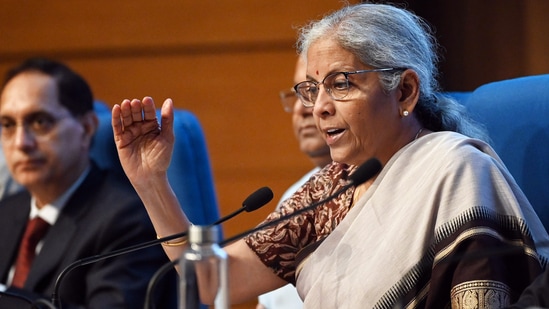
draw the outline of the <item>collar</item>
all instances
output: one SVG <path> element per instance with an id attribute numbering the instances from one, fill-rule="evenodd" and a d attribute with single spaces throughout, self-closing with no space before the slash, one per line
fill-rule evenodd
<path id="1" fill-rule="evenodd" d="M 74 192 L 82 183 L 89 173 L 91 168 L 89 166 L 72 185 L 59 197 L 51 203 L 46 204 L 40 210 L 36 204 L 36 200 L 33 196 L 31 199 L 31 207 L 29 217 L 29 219 L 34 219 L 37 215 L 43 219 L 51 225 L 54 225 L 58 218 L 60 213 L 65 206 L 67 202 Z"/>

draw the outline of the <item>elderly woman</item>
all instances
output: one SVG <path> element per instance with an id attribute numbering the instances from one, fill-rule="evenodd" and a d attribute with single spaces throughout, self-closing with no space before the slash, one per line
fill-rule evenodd
<path id="1" fill-rule="evenodd" d="M 392 308 L 400 306 L 423 308 L 499 308 L 515 300 L 523 288 L 541 272 L 547 261 L 547 253 L 536 249 L 536 244 L 547 239 L 547 235 L 529 203 L 494 151 L 485 143 L 483 131 L 470 122 L 456 102 L 437 93 L 435 42 L 426 25 L 415 15 L 390 5 L 361 4 L 347 7 L 303 28 L 298 45 L 302 54 L 307 56 L 307 80 L 297 84 L 295 90 L 304 105 L 312 107 L 316 123 L 330 148 L 334 162 L 315 175 L 266 220 L 272 220 L 323 199 L 345 186 L 348 176 L 363 162 L 375 156 L 384 168 L 374 178 L 355 188 L 351 188 L 319 207 L 252 234 L 225 247 L 229 257 L 230 298 L 233 303 L 245 301 L 290 282 L 295 284 L 307 308 Z M 119 154 L 125 171 L 141 197 L 160 237 L 187 230 L 190 223 L 179 206 L 166 177 L 173 144 L 173 102 L 168 99 L 163 103 L 161 126 L 156 122 L 154 101 L 148 97 L 141 100 L 125 100 L 113 109 L 113 127 Z M 186 247 L 181 242 L 164 244 L 165 253 L 172 259 L 177 259 Z M 204 301 L 212 302 L 211 291 L 201 291 Z"/>

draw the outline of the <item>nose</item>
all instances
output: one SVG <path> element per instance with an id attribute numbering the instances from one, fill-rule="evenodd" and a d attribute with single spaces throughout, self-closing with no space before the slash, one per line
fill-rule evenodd
<path id="1" fill-rule="evenodd" d="M 32 132 L 29 131 L 27 127 L 23 125 L 19 125 L 15 130 L 15 131 L 12 137 L 12 142 L 15 147 L 21 149 L 25 149 L 33 146 L 36 142 L 35 137 Z"/>
<path id="2" fill-rule="evenodd" d="M 327 116 L 328 115 L 332 115 L 335 111 L 333 101 L 334 103 L 334 101 L 331 96 L 328 92 L 325 87 L 321 87 L 324 89 L 320 90 L 314 104 L 312 113 L 319 117 Z"/>

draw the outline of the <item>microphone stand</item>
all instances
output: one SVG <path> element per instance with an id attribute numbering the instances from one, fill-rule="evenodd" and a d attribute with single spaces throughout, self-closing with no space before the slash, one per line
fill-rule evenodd
<path id="1" fill-rule="evenodd" d="M 171 270 L 178 264 L 180 259 L 179 258 L 172 261 L 167 262 L 158 269 L 151 278 L 148 285 L 145 298 L 144 305 L 144 309 L 149 309 L 153 305 L 152 300 L 152 295 L 157 285 L 161 278 L 162 278 Z"/>
<path id="2" fill-rule="evenodd" d="M 76 268 L 90 264 L 113 257 L 143 249 L 159 244 L 163 242 L 172 240 L 178 238 L 187 236 L 187 232 L 180 232 L 182 233 L 175 234 L 168 236 L 143 243 L 138 244 L 128 247 L 117 250 L 104 255 L 100 254 L 81 259 L 74 262 L 64 269 L 61 272 L 56 279 L 54 291 L 52 294 L 51 299 L 53 305 L 61 309 L 61 305 L 59 301 L 59 293 L 60 284 L 66 275 L 70 272 Z"/>
<path id="3" fill-rule="evenodd" d="M 294 216 L 313 209 L 326 202 L 336 197 L 350 188 L 355 185 L 353 181 L 338 190 L 327 198 L 286 215 L 260 225 L 250 230 L 238 234 L 232 237 L 226 239 L 220 242 L 220 247 L 224 247 L 230 243 L 267 227 L 275 225 Z M 145 300 L 145 309 L 149 308 L 152 299 L 151 295 L 155 289 L 158 282 L 166 273 L 178 264 L 180 259 L 175 259 L 165 264 L 155 272 L 149 283 Z"/>
<path id="4" fill-rule="evenodd" d="M 268 222 L 266 222 L 250 230 L 241 233 L 226 239 L 219 243 L 220 247 L 224 247 L 230 243 L 267 227 L 275 225 L 283 221 L 291 218 L 304 212 L 309 211 L 333 199 L 353 186 L 357 186 L 367 181 L 377 174 L 382 169 L 382 165 L 376 158 L 372 158 L 361 165 L 350 177 L 350 183 L 344 186 L 326 198 L 322 200 Z M 167 271 L 179 263 L 179 259 L 176 259 L 165 264 L 160 268 L 156 272 L 151 279 L 148 286 L 145 305 L 145 309 L 149 309 L 150 297 L 159 279 L 167 273 Z"/>
<path id="5" fill-rule="evenodd" d="M 263 223 L 252 229 L 243 232 L 228 238 L 220 242 L 220 246 L 224 247 L 232 242 L 242 238 L 248 235 L 256 232 L 265 228 L 273 226 L 281 222 L 308 211 L 312 210 L 317 207 L 333 199 L 350 188 L 356 185 L 353 181 L 341 188 L 331 195 L 326 198 L 322 200 L 300 209 L 293 211 L 293 212 L 268 222 Z"/>
<path id="6" fill-rule="evenodd" d="M 294 216 L 313 209 L 318 206 L 334 198 L 354 185 L 352 181 L 350 184 L 346 185 L 327 198 L 291 213 L 287 215 L 260 225 L 250 230 L 246 231 L 224 240 L 225 241 L 220 242 L 220 247 L 224 247 L 230 243 L 262 229 L 277 224 Z M 145 302 L 145 309 L 149 308 L 152 299 L 151 295 L 155 289 L 158 282 L 166 273 L 178 264 L 180 259 L 175 259 L 165 264 L 157 270 L 149 282 Z"/>
<path id="7" fill-rule="evenodd" d="M 360 185 L 373 177 L 382 169 L 381 163 L 375 158 L 373 158 L 368 160 L 358 167 L 356 171 L 350 176 L 350 182 L 326 198 L 300 209 L 294 211 L 290 213 L 268 222 L 266 222 L 250 230 L 241 233 L 226 239 L 219 244 L 223 247 L 234 241 L 263 229 L 277 224 L 300 214 L 311 210 L 335 198 L 352 187 Z"/>
<path id="8" fill-rule="evenodd" d="M 51 296 L 51 301 L 52 305 L 61 309 L 61 305 L 59 297 L 59 292 L 60 284 L 67 274 L 76 268 L 113 257 L 143 249 L 171 240 L 187 236 L 188 232 L 187 231 L 175 234 L 153 240 L 117 250 L 106 254 L 100 254 L 81 259 L 74 262 L 61 271 L 56 280 L 53 292 Z M 211 226 L 220 224 L 244 211 L 250 212 L 258 209 L 272 200 L 273 196 L 271 189 L 267 187 L 262 187 L 250 195 L 243 203 L 242 207 L 230 214 L 219 219 L 210 225 Z"/>

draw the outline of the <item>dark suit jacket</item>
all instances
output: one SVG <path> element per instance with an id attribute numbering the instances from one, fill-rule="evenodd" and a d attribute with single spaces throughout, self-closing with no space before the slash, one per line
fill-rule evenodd
<path id="1" fill-rule="evenodd" d="M 43 247 L 33 263 L 24 290 L 50 300 L 59 273 L 74 261 L 91 256 L 110 252 L 139 243 L 155 239 L 156 235 L 143 205 L 125 177 L 101 170 L 94 164 L 88 176 L 67 202 L 54 226 L 50 228 L 44 239 Z M 77 268 L 65 276 L 59 289 L 59 299 L 65 308 L 75 307 L 92 308 L 142 308 L 147 286 L 152 275 L 168 260 L 161 247 L 157 245 L 145 249 Z M 30 194 L 25 191 L 0 201 L 0 279 L 5 282 L 10 269 L 15 260 L 30 210 Z M 161 291 L 155 291 L 156 296 L 166 302 L 155 304 L 159 308 L 169 308 L 177 303 L 177 286 L 174 272 L 169 278 L 165 278 Z M 12 287 L 7 291 L 15 293 L 22 292 Z"/>

